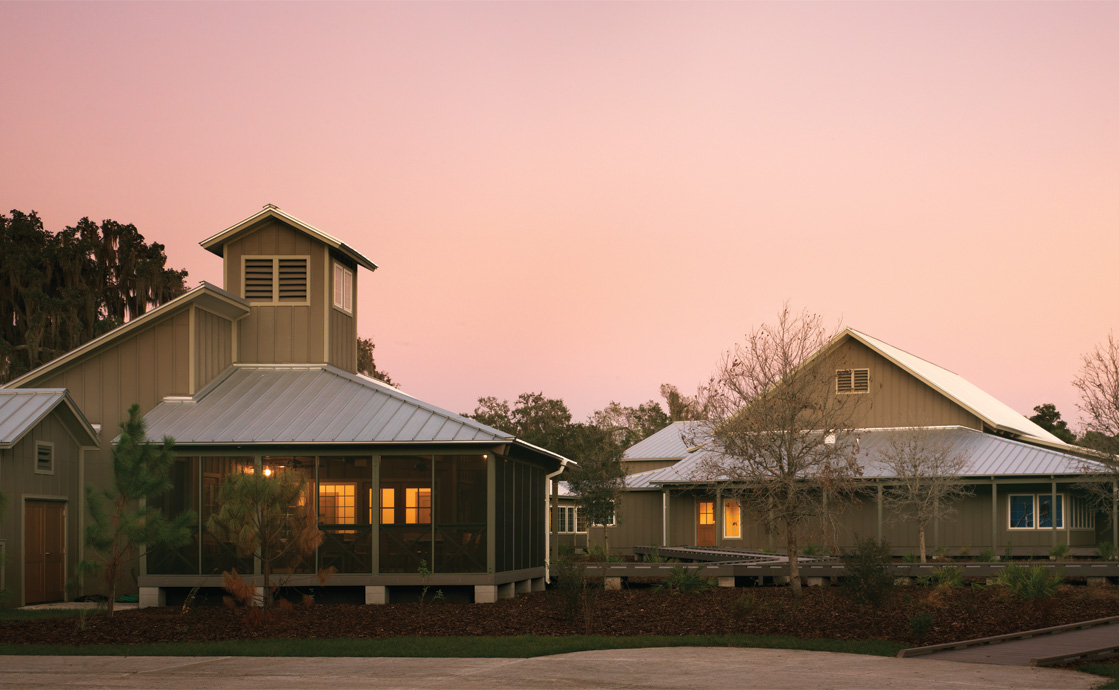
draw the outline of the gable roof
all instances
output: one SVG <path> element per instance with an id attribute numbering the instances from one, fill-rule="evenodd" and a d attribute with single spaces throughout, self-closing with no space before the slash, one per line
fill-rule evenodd
<path id="1" fill-rule="evenodd" d="M 66 353 L 62 356 L 49 361 L 42 366 L 32 369 L 22 376 L 15 378 L 0 386 L 0 388 L 17 388 L 67 365 L 71 362 L 110 343 L 125 334 L 137 331 L 190 304 L 195 304 L 206 310 L 223 316 L 231 321 L 235 321 L 248 313 L 248 301 L 215 285 L 202 281 L 195 288 L 179 295 L 169 302 L 164 302 L 149 312 L 145 312 L 134 319 Z"/>
<path id="2" fill-rule="evenodd" d="M 0 389 L 9 388 L 17 388 L 56 370 L 85 355 L 94 351 L 131 332 L 136 331 L 190 304 L 194 304 L 231 320 L 237 320 L 249 313 L 249 301 L 202 280 L 198 286 L 126 323 L 17 378 L 0 385 Z"/>
<path id="3" fill-rule="evenodd" d="M 375 444 L 513 444 L 566 465 L 570 460 L 522 441 L 504 432 L 421 401 L 381 382 L 325 364 L 284 366 L 234 365 L 192 398 L 167 398 L 145 416 L 150 438 L 172 437 L 180 446 L 329 444 L 334 445 Z"/>
<path id="4" fill-rule="evenodd" d="M 266 204 L 260 211 L 216 234 L 202 241 L 199 245 L 219 256 L 223 256 L 223 246 L 262 220 L 273 218 L 331 247 L 354 261 L 359 265 L 371 271 L 376 270 L 377 265 L 361 254 L 338 239 L 307 223 L 283 211 L 273 204 Z"/>
<path id="5" fill-rule="evenodd" d="M 846 328 L 833 340 L 836 344 L 845 337 L 853 338 L 892 362 L 980 419 L 994 430 L 1019 436 L 1057 447 L 1069 447 L 1064 442 L 1000 401 L 957 374 L 854 329 Z"/>
<path id="6" fill-rule="evenodd" d="M 1074 476 L 1083 474 L 1085 466 L 1093 463 L 1074 455 L 965 427 L 927 427 L 922 432 L 929 434 L 932 442 L 941 444 L 965 455 L 966 465 L 960 476 L 967 478 L 1003 477 Z M 653 489 L 665 484 L 688 484 L 704 483 L 699 472 L 705 460 L 717 459 L 717 451 L 704 447 L 696 450 L 671 467 L 634 474 L 627 477 L 627 489 Z M 873 429 L 857 431 L 857 462 L 863 469 L 863 479 L 887 479 L 895 476 L 878 460 L 879 453 L 890 446 L 892 440 L 902 434 L 911 433 L 913 429 Z"/>
<path id="7" fill-rule="evenodd" d="M 684 438 L 698 429 L 699 422 L 689 421 L 677 421 L 649 436 L 625 450 L 622 456 L 622 460 L 654 459 L 676 459 L 683 458 L 688 452 L 689 448 L 688 441 Z"/>
<path id="8" fill-rule="evenodd" d="M 68 429 L 80 445 L 97 445 L 98 441 L 97 433 L 70 398 L 65 389 L 26 389 L 22 390 L 0 390 L 0 448 L 11 448 L 49 414 L 61 406 L 59 412 Z"/>

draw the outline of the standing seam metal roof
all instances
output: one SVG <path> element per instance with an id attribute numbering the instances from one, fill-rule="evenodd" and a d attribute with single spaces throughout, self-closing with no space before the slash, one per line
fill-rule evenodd
<path id="1" fill-rule="evenodd" d="M 687 454 L 689 447 L 684 437 L 692 433 L 699 428 L 700 422 L 688 421 L 677 421 L 662 429 L 630 447 L 623 453 L 622 460 L 683 458 Z"/>
<path id="2" fill-rule="evenodd" d="M 418 442 L 518 442 L 514 436 L 418 400 L 384 384 L 327 365 L 285 366 L 235 365 L 191 399 L 166 399 L 145 416 L 151 439 L 170 435 L 178 445 L 301 444 L 334 444 Z"/>
<path id="3" fill-rule="evenodd" d="M 97 440 L 96 433 L 85 418 L 71 401 L 65 389 L 21 389 L 17 390 L 0 390 L 0 447 L 10 447 L 14 445 L 38 423 L 59 405 L 65 403 L 87 436 L 89 442 L 95 444 Z"/>
<path id="4" fill-rule="evenodd" d="M 1085 466 L 1092 463 L 1077 456 L 964 427 L 944 427 L 921 430 L 935 443 L 941 443 L 966 456 L 966 465 L 961 477 L 1029 477 L 1057 475 L 1071 476 L 1083 474 Z M 718 460 L 718 453 L 707 446 L 694 451 L 673 466 L 627 476 L 627 489 L 650 489 L 665 484 L 703 484 L 699 471 L 706 459 Z M 879 453 L 888 448 L 893 440 L 904 434 L 912 433 L 912 429 L 875 429 L 855 432 L 858 442 L 857 460 L 863 469 L 863 479 L 887 479 L 893 477 L 878 459 Z"/>

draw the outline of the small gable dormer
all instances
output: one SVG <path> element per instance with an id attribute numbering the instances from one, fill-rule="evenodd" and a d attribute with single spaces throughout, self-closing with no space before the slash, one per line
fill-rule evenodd
<path id="1" fill-rule="evenodd" d="M 256 364 L 329 364 L 354 373 L 357 368 L 357 268 L 376 270 L 376 264 L 337 239 L 269 204 L 259 212 L 202 242 L 200 246 L 224 258 L 224 289 L 246 299 L 250 304 L 250 314 L 236 324 L 235 350 L 237 363 Z"/>

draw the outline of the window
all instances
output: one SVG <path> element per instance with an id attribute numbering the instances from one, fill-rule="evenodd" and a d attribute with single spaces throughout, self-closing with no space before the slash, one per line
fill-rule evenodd
<path id="1" fill-rule="evenodd" d="M 741 513 L 739 502 L 735 499 L 724 499 L 724 538 L 741 538 L 740 512 Z"/>
<path id="2" fill-rule="evenodd" d="M 1082 497 L 1073 496 L 1070 500 L 1070 525 L 1071 529 L 1095 530 L 1095 513 L 1089 501 Z"/>
<path id="3" fill-rule="evenodd" d="M 381 524 L 394 524 L 395 520 L 395 490 L 392 488 L 381 488 Z"/>
<path id="4" fill-rule="evenodd" d="M 869 369 L 865 368 L 859 369 L 845 369 L 837 370 L 836 375 L 836 393 L 864 393 L 869 391 Z"/>
<path id="5" fill-rule="evenodd" d="M 714 525 L 714 501 L 701 501 L 699 505 L 699 525 Z"/>
<path id="6" fill-rule="evenodd" d="M 578 508 L 574 506 L 559 506 L 558 532 L 566 534 L 582 533 L 586 532 L 586 526 L 585 521 L 579 513 Z"/>
<path id="7" fill-rule="evenodd" d="M 429 524 L 431 520 L 431 488 L 416 488 L 410 487 L 405 490 L 406 501 L 405 506 L 405 524 Z"/>
<path id="8" fill-rule="evenodd" d="M 352 314 L 353 276 L 353 272 L 347 268 L 338 263 L 334 263 L 333 296 L 333 306 L 347 313 Z"/>
<path id="9" fill-rule="evenodd" d="M 53 457 L 54 444 L 50 442 L 36 442 L 36 461 L 34 473 L 38 474 L 54 474 Z"/>
<path id="10" fill-rule="evenodd" d="M 1056 529 L 1064 529 L 1064 495 L 1040 494 L 1036 495 L 1028 494 L 1026 495 L 1010 495 L 1009 500 L 1009 529 L 1052 529 L 1055 525 Z"/>
<path id="11" fill-rule="evenodd" d="M 612 510 L 608 519 L 605 526 L 616 526 L 616 516 L 614 511 Z M 596 524 L 593 526 L 599 527 L 603 526 L 600 524 Z"/>
<path id="12" fill-rule="evenodd" d="M 326 524 L 355 524 L 355 485 L 350 483 L 319 483 L 319 507 L 320 521 Z"/>
<path id="13" fill-rule="evenodd" d="M 308 270 L 309 258 L 304 256 L 246 256 L 244 260 L 243 267 L 244 297 L 250 301 L 277 304 L 308 304 Z"/>

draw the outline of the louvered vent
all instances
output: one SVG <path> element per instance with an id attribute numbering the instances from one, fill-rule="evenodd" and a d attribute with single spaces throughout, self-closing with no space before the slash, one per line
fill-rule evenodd
<path id="1" fill-rule="evenodd" d="M 836 393 L 857 393 L 869 391 L 869 369 L 845 369 L 836 371 Z"/>
<path id="2" fill-rule="evenodd" d="M 273 301 L 274 260 L 270 258 L 246 258 L 244 266 L 245 273 L 244 277 L 245 291 L 245 298 L 254 301 Z"/>
<path id="3" fill-rule="evenodd" d="M 307 302 L 307 287 L 308 259 L 304 258 L 278 258 L 279 288 L 278 302 Z"/>
<path id="4" fill-rule="evenodd" d="M 36 472 L 49 473 L 53 471 L 53 446 L 46 444 L 37 444 L 36 451 Z"/>

